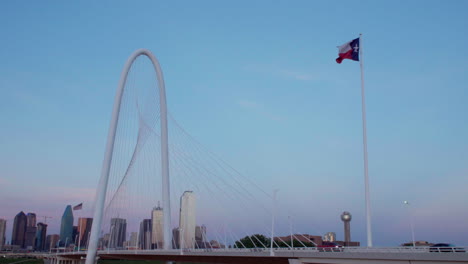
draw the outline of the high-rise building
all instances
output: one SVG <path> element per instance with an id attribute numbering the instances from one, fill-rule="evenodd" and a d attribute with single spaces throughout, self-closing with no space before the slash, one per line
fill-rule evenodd
<path id="1" fill-rule="evenodd" d="M 58 234 L 54 234 L 52 235 L 47 235 L 46 237 L 45 246 L 45 250 L 50 250 L 58 247 L 58 243 L 60 239 L 60 236 Z"/>
<path id="2" fill-rule="evenodd" d="M 172 233 L 173 241 L 172 239 L 173 245 L 172 249 L 179 249 L 180 247 L 179 243 L 180 235 L 179 228 L 173 228 Z"/>
<path id="3" fill-rule="evenodd" d="M 130 238 L 128 242 L 128 247 L 133 249 L 137 249 L 138 245 L 138 232 L 131 232 L 130 234 Z"/>
<path id="4" fill-rule="evenodd" d="M 109 247 L 110 235 L 111 234 L 107 233 L 106 234 L 105 233 L 101 239 L 100 238 L 100 242 L 99 244 L 101 248 L 107 248 Z"/>
<path id="5" fill-rule="evenodd" d="M 33 250 L 35 248 L 35 244 L 37 229 L 37 227 L 33 226 L 27 226 L 26 228 L 25 239 L 25 243 L 24 247 L 29 250 Z"/>
<path id="6" fill-rule="evenodd" d="M 195 238 L 196 248 L 205 248 L 209 247 L 209 244 L 206 237 L 206 226 L 204 225 L 200 226 L 196 226 L 195 231 Z"/>
<path id="7" fill-rule="evenodd" d="M 151 223 L 151 219 L 145 219 L 140 223 L 139 240 L 139 245 L 140 249 L 151 249 L 151 229 L 152 231 Z"/>
<path id="8" fill-rule="evenodd" d="M 41 223 L 41 222 L 37 224 L 37 229 L 35 241 L 35 250 L 38 251 L 42 251 L 46 250 L 46 238 L 47 228 L 47 224 Z"/>
<path id="9" fill-rule="evenodd" d="M 73 243 L 73 218 L 73 214 L 71 205 L 67 205 L 67 206 L 64 212 L 61 220 L 60 237 L 60 246 L 66 246 Z"/>
<path id="10" fill-rule="evenodd" d="M 77 241 L 79 248 L 87 248 L 91 230 L 93 218 L 78 218 L 78 241 Z"/>
<path id="11" fill-rule="evenodd" d="M 152 223 L 152 232 L 151 239 L 152 247 L 155 248 L 162 248 L 163 246 L 163 211 L 158 202 L 158 206 L 153 209 L 152 211 L 152 215 L 151 219 Z"/>
<path id="12" fill-rule="evenodd" d="M 11 245 L 16 245 L 20 247 L 20 248 L 24 248 L 25 244 L 25 238 L 27 223 L 27 218 L 23 211 L 22 211 L 16 215 L 14 219 L 13 228 L 12 234 Z"/>
<path id="13" fill-rule="evenodd" d="M 204 225 L 200 226 L 196 226 L 195 231 L 195 240 L 198 242 L 204 242 L 206 238 L 206 226 Z"/>
<path id="14" fill-rule="evenodd" d="M 5 245 L 6 239 L 6 220 L 4 219 L 0 219 L 0 250 L 2 250 L 4 245 Z"/>
<path id="15" fill-rule="evenodd" d="M 181 197 L 180 202 L 180 219 L 179 223 L 180 233 L 180 248 L 195 248 L 195 230 L 196 226 L 195 211 L 195 194 L 191 191 L 185 191 Z"/>
<path id="16" fill-rule="evenodd" d="M 34 213 L 28 213 L 26 217 L 27 217 L 27 224 L 25 236 L 25 248 L 31 250 L 33 250 L 35 247 L 36 233 L 37 229 L 36 224 L 36 214 Z"/>
<path id="17" fill-rule="evenodd" d="M 72 242 L 68 244 L 73 244 L 75 247 L 78 243 L 78 226 L 73 226 L 72 238 L 73 238 Z"/>
<path id="18" fill-rule="evenodd" d="M 118 218 L 111 218 L 110 237 L 109 248 L 114 248 L 112 249 L 119 248 L 123 248 L 123 243 L 126 239 L 126 219 Z"/>
<path id="19" fill-rule="evenodd" d="M 324 235 L 323 240 L 324 241 L 331 242 L 335 242 L 336 240 L 336 233 L 334 232 L 328 232 Z"/>
<path id="20" fill-rule="evenodd" d="M 30 213 L 30 211 L 27 215 L 27 226 L 30 227 L 36 227 L 36 214 L 34 213 Z"/>

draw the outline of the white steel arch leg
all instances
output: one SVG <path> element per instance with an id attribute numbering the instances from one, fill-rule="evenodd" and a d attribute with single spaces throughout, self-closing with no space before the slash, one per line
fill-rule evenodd
<path id="1" fill-rule="evenodd" d="M 123 92 L 129 71 L 133 63 L 139 55 L 146 55 L 151 61 L 157 76 L 159 89 L 161 124 L 161 155 L 163 207 L 164 217 L 163 227 L 164 231 L 164 249 L 172 249 L 171 236 L 171 227 L 170 192 L 169 171 L 168 144 L 167 111 L 165 88 L 163 76 L 161 68 L 155 56 L 149 50 L 143 49 L 139 49 L 132 54 L 127 61 L 122 72 L 115 98 L 111 121 L 109 129 L 101 176 L 96 193 L 95 207 L 90 239 L 86 259 L 86 264 L 94 264 L 96 259 L 97 249 L 102 220 L 108 181 L 114 146 L 114 143 Z"/>

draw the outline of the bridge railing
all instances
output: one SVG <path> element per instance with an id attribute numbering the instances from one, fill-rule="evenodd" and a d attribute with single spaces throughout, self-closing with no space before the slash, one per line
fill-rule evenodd
<path id="1" fill-rule="evenodd" d="M 337 252 L 356 253 L 445 253 L 449 252 L 456 253 L 464 253 L 468 252 L 468 247 L 433 247 L 425 246 L 423 247 L 318 247 L 296 248 L 275 248 L 274 252 L 332 252 L 339 253 Z M 207 253 L 214 252 L 212 253 L 227 252 L 243 252 L 247 253 L 258 252 L 269 252 L 270 248 L 207 248 L 205 249 L 187 249 L 179 250 L 181 249 L 163 250 L 154 249 L 140 250 L 141 249 L 133 250 L 100 250 L 97 254 L 155 254 L 162 253 L 166 254 L 168 253 L 176 255 L 182 253 L 184 254 L 192 252 L 197 253 Z M 83 254 L 86 252 L 74 251 L 72 252 L 61 252 L 52 255 L 68 255 Z"/>

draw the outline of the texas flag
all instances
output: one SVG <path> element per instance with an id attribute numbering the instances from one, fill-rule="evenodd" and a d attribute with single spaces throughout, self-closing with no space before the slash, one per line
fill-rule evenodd
<path id="1" fill-rule="evenodd" d="M 336 62 L 340 64 L 343 60 L 344 59 L 350 59 L 355 61 L 359 61 L 359 47 L 360 49 L 359 42 L 359 38 L 357 38 L 353 40 L 342 45 L 338 47 L 339 49 L 339 56 L 336 60 Z"/>
<path id="2" fill-rule="evenodd" d="M 73 210 L 81 210 L 83 207 L 83 203 L 81 203 L 73 207 Z"/>

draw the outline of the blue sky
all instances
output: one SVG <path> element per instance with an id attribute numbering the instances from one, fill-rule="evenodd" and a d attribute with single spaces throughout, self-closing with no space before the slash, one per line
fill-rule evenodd
<path id="1" fill-rule="evenodd" d="M 369 163 L 375 244 L 383 246 L 397 245 L 410 239 L 408 215 L 401 201 L 411 200 L 415 224 L 416 239 L 468 245 L 468 217 L 466 187 L 468 183 L 468 124 L 467 120 L 468 46 L 467 1 L 172 1 L 99 1 L 64 2 L 60 1 L 2 1 L 0 5 L 0 29 L 2 42 L 0 50 L 0 87 L 2 102 L 0 106 L 0 217 L 8 219 L 10 230 L 13 216 L 21 210 L 54 216 L 55 231 L 66 204 L 91 201 L 98 180 L 114 95 L 120 74 L 127 57 L 137 48 L 149 48 L 157 56 L 164 71 L 169 111 L 188 132 L 244 174 L 261 184 L 267 192 L 280 187 L 279 199 L 308 218 L 320 232 L 334 231 L 342 235 L 339 214 L 346 209 L 353 214 L 353 238 L 365 242 L 360 81 L 359 64 L 348 60 L 339 65 L 335 61 L 338 46 L 363 33 L 367 110 Z"/>

